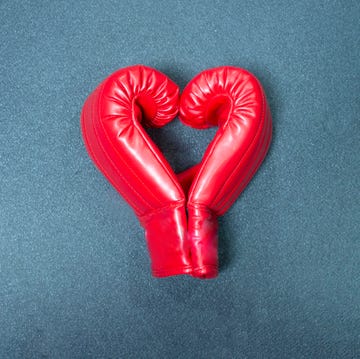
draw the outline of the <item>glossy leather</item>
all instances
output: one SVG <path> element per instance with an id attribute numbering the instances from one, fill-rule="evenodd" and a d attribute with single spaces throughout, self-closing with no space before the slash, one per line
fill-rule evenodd
<path id="1" fill-rule="evenodd" d="M 184 193 L 175 174 L 162 154 L 146 133 L 143 126 L 161 127 L 174 119 L 178 112 L 179 88 L 163 74 L 153 69 L 139 65 L 118 70 L 102 82 L 90 95 L 85 102 L 81 116 L 81 126 L 85 145 L 91 158 L 99 169 L 116 189 L 132 207 L 144 228 L 150 255 L 153 275 L 159 277 L 191 273 L 192 269 L 186 232 L 187 224 Z"/>
<path id="2" fill-rule="evenodd" d="M 202 72 L 189 83 L 182 94 L 180 106 L 180 119 L 186 124 L 200 129 L 218 125 L 219 129 L 204 155 L 201 163 L 179 174 L 175 175 L 167 161 L 146 133 L 143 126 L 161 127 L 173 119 L 178 112 L 179 88 L 163 74 L 153 69 L 140 65 L 136 65 L 117 71 L 102 82 L 85 101 L 81 116 L 81 124 L 84 141 L 90 156 L 98 168 L 132 207 L 144 228 L 150 255 L 153 275 L 159 277 L 182 274 L 190 274 L 199 278 L 212 278 L 218 275 L 218 217 L 226 212 L 249 182 L 264 158 L 271 141 L 271 117 L 264 93 L 258 80 L 247 71 L 232 67 L 222 67 Z"/>
<path id="3" fill-rule="evenodd" d="M 218 275 L 218 217 L 226 212 L 244 189 L 262 162 L 268 150 L 272 134 L 272 125 L 271 116 L 264 92 L 258 80 L 248 71 L 238 68 L 225 66 L 204 71 L 195 77 L 185 88 L 180 100 L 180 119 L 184 123 L 195 128 L 203 129 L 213 126 L 220 127 L 209 145 L 196 171 L 190 170 L 177 176 L 189 187 L 187 204 L 188 216 L 188 236 L 190 244 L 193 270 L 192 275 L 201 278 L 211 278 Z M 194 176 L 193 180 L 189 179 Z"/>

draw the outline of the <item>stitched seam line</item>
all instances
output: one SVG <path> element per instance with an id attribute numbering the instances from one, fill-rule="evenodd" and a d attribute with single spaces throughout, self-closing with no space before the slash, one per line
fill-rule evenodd
<path id="1" fill-rule="evenodd" d="M 86 142 L 86 147 L 89 153 L 91 158 L 92 158 L 96 165 L 101 171 L 107 179 L 113 186 L 122 196 L 128 203 L 132 203 L 129 198 L 110 177 L 100 161 L 98 161 L 97 157 L 92 149 L 89 145 L 88 137 L 86 133 L 85 125 L 85 121 L 83 115 L 81 117 L 83 125 L 82 124 L 83 135 Z M 97 141 L 98 146 L 100 151 L 104 154 L 107 159 L 109 160 L 110 164 L 124 181 L 125 183 L 126 181 L 111 160 L 107 155 L 107 154 L 104 150 L 99 141 Z M 137 215 L 141 212 L 139 208 L 134 204 L 132 204 L 134 208 Z M 91 121 L 91 125 L 95 135 L 96 131 L 95 130 L 93 121 Z M 93 102 L 91 105 L 92 105 L 93 108 Z"/>
<path id="2" fill-rule="evenodd" d="M 143 186 L 143 188 L 147 188 L 143 182 L 137 175 L 128 165 L 127 161 L 124 160 L 121 154 L 113 144 L 104 127 L 103 123 L 104 122 L 99 119 L 101 118 L 99 112 L 99 103 L 103 93 L 103 88 L 100 94 L 99 93 L 98 102 L 98 115 L 99 123 L 107 140 L 111 147 L 117 155 L 120 160 L 121 160 L 123 164 L 128 170 L 130 172 L 136 177 Z M 116 164 L 113 164 L 116 169 L 116 172 L 120 174 L 124 181 L 129 187 L 145 205 L 151 208 L 155 207 L 151 206 L 149 202 L 145 200 L 141 194 L 137 191 L 121 173 L 115 165 Z M 108 156 L 107 156 L 110 160 L 113 163 L 110 157 Z M 104 152 L 106 152 L 105 149 Z M 132 115 L 133 117 L 133 112 Z"/>
<path id="3" fill-rule="evenodd" d="M 260 166 L 265 156 L 264 156 L 267 152 L 270 144 L 271 138 L 270 134 L 266 136 L 264 137 L 264 141 L 266 141 L 266 146 L 265 146 L 263 151 L 260 152 L 255 158 L 256 161 L 257 159 L 257 164 L 253 167 L 252 171 L 241 181 L 242 183 L 240 187 L 232 191 L 232 192 L 227 196 L 231 198 L 226 201 L 227 203 L 223 204 L 219 210 L 217 212 L 221 214 L 228 205 L 228 203 L 235 201 L 238 196 L 237 193 L 240 195 L 247 185 Z M 267 130 L 268 130 L 272 127 L 268 125 Z"/>
<path id="4" fill-rule="evenodd" d="M 263 151 L 261 149 L 264 143 L 266 142 L 267 138 L 267 132 L 269 129 L 269 125 L 267 124 L 271 121 L 266 121 L 267 119 L 266 117 L 265 122 L 263 127 L 262 125 L 261 133 L 256 135 L 258 135 L 258 140 L 255 147 L 252 152 L 250 159 L 252 161 L 258 161 Z M 228 206 L 229 200 L 238 189 L 236 186 L 233 190 L 232 190 L 226 195 L 221 199 L 218 201 L 217 205 L 220 209 L 216 212 L 222 212 L 224 208 Z M 251 147 L 251 145 L 250 145 L 247 151 L 248 152 L 250 151 Z M 242 164 L 239 162 L 238 167 Z M 247 175 L 248 174 L 245 174 L 245 179 Z M 233 179 L 229 177 L 229 180 Z M 242 156 L 242 158 L 240 161 L 244 158 Z M 249 170 L 252 171 L 252 169 Z M 245 156 L 246 152 L 244 155 Z"/>
<path id="5" fill-rule="evenodd" d="M 105 150 L 101 142 L 99 140 L 98 142 L 99 146 L 102 150 L 106 157 L 112 165 L 116 172 L 133 192 L 145 205 L 152 208 L 133 187 L 119 170 L 111 158 Z M 105 85 L 101 89 L 101 91 L 98 96 L 97 101 L 97 115 L 98 115 L 97 119 L 100 124 L 101 127 L 106 138 L 110 144 L 110 146 L 115 152 L 118 156 L 119 159 L 124 163 L 125 163 L 125 167 L 129 167 L 126 164 L 126 163 L 118 151 L 117 152 L 109 138 L 109 137 L 104 129 L 99 112 L 99 103 L 102 96 Z M 94 133 L 98 134 L 98 132 L 95 127 L 94 121 L 92 121 L 93 125 Z M 124 196 L 124 190 L 120 190 L 120 192 L 123 196 L 124 198 L 130 198 L 126 195 Z M 130 202 L 132 207 L 134 204 L 134 201 L 129 201 L 129 204 Z M 137 206 L 135 205 L 134 207 L 138 209 L 139 214 L 141 212 Z"/>
<path id="6" fill-rule="evenodd" d="M 250 173 L 244 178 L 242 182 L 243 182 L 240 188 L 239 187 L 240 191 L 233 191 L 231 194 L 232 197 L 236 199 L 237 195 L 235 198 L 234 193 L 238 192 L 240 194 L 244 189 L 247 185 L 260 166 L 268 149 L 270 143 L 271 137 L 272 136 L 267 136 L 266 140 L 266 144 L 264 148 L 261 152 L 255 159 L 257 162 Z M 225 207 L 228 205 L 227 203 L 223 206 Z M 232 201 L 233 199 L 229 200 Z"/>
<path id="7" fill-rule="evenodd" d="M 260 123 L 256 132 L 252 140 L 245 151 L 244 151 L 239 160 L 238 163 L 231 173 L 225 181 L 222 187 L 218 191 L 218 192 L 214 198 L 209 206 L 213 206 L 215 202 L 218 198 L 221 193 L 221 189 L 226 186 L 226 185 L 230 180 L 233 176 L 234 174 L 241 165 L 241 162 L 244 157 L 247 153 L 257 138 L 262 129 L 262 126 L 265 118 L 264 113 L 264 106 L 265 100 L 263 92 L 262 93 L 262 106 L 260 118 L 261 118 Z"/>
<path id="8" fill-rule="evenodd" d="M 116 190 L 119 191 L 126 201 L 130 202 L 126 195 L 123 194 L 116 185 L 114 181 L 108 176 L 104 168 L 97 159 L 93 151 L 88 147 L 87 148 L 87 149 L 89 153 L 91 158 L 92 158 L 96 165 L 101 171 L 105 176 L 109 182 L 113 185 Z M 88 138 L 84 131 L 83 134 L 83 135 L 87 142 L 88 142 Z M 140 210 L 134 205 L 135 210 L 138 212 Z"/>
<path id="9" fill-rule="evenodd" d="M 182 201 L 173 202 L 169 203 L 164 206 L 160 208 L 154 209 L 156 210 L 151 210 L 140 216 L 139 215 L 139 220 L 143 223 L 145 223 L 152 219 L 151 218 L 151 217 L 162 212 L 164 212 L 172 209 L 172 210 L 183 207 L 185 205 L 184 200 L 180 200 Z"/>
<path id="10" fill-rule="evenodd" d="M 215 214 L 215 212 L 210 208 L 206 205 L 202 204 L 203 203 L 191 202 L 193 203 L 188 203 L 187 207 L 191 209 L 199 209 L 207 212 L 211 214 Z"/>

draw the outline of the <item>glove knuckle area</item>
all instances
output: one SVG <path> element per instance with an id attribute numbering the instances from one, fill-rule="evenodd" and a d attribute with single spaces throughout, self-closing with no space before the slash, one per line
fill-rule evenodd
<path id="1" fill-rule="evenodd" d="M 180 119 L 187 125 L 197 128 L 206 128 L 227 123 L 229 119 L 246 121 L 257 117 L 262 110 L 262 105 L 263 91 L 259 82 L 254 75 L 246 70 L 240 68 L 228 66 L 223 66 L 216 68 L 206 70 L 197 75 L 185 88 L 180 101 Z"/>
<path id="2" fill-rule="evenodd" d="M 102 118 L 116 117 L 123 120 L 136 120 L 149 127 L 159 127 L 163 126 L 175 118 L 178 112 L 179 92 L 179 87 L 164 74 L 152 68 L 142 65 L 136 65 L 118 70 L 108 77 L 100 86 L 102 87 L 99 100 L 99 113 Z"/>

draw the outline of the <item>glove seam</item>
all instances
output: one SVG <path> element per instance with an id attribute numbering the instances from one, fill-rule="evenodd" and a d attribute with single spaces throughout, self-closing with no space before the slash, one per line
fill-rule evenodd
<path id="1" fill-rule="evenodd" d="M 267 130 L 271 130 L 271 121 L 267 121 L 267 123 L 266 127 L 264 131 L 264 135 L 261 143 L 265 143 L 264 150 L 257 154 L 257 155 L 254 160 L 258 162 L 241 182 L 242 183 L 241 187 L 236 189 L 232 191 L 228 194 L 228 197 L 235 197 L 235 200 L 238 196 L 238 195 L 234 195 L 234 193 L 240 193 L 238 194 L 240 195 L 252 178 L 257 171 L 264 159 L 269 147 L 271 140 L 271 135 L 266 134 Z M 222 205 L 221 210 L 228 205 L 227 203 L 226 203 Z M 231 199 L 226 202 L 230 202 L 233 200 Z M 225 201 L 223 199 L 222 203 Z"/>
<path id="2" fill-rule="evenodd" d="M 196 202 L 192 202 L 187 204 L 187 208 L 192 209 L 197 209 L 204 210 L 210 214 L 212 215 L 216 215 L 217 216 L 216 212 L 210 208 L 208 206 L 201 203 Z"/>
<path id="3" fill-rule="evenodd" d="M 101 171 L 105 176 L 121 194 L 128 203 L 130 203 L 131 202 L 128 196 L 122 191 L 120 189 L 116 184 L 115 181 L 112 180 L 103 166 L 97 159 L 97 157 L 94 152 L 88 144 L 89 143 L 87 134 L 86 133 L 85 126 L 84 124 L 83 130 L 83 135 L 86 140 L 86 145 L 89 152 L 94 160 L 95 164 L 99 167 Z M 113 167 L 120 177 L 123 178 L 124 182 L 128 184 L 131 187 L 123 176 L 118 170 L 109 156 L 108 156 L 100 142 L 101 141 L 97 141 L 99 148 L 108 160 L 109 160 L 111 167 Z M 138 207 L 134 204 L 133 206 L 137 215 L 140 211 Z M 93 121 L 91 121 L 91 125 L 93 129 L 95 135 L 96 132 L 97 134 Z M 82 119 L 83 123 L 85 123 L 84 117 L 82 114 Z"/>
<path id="4" fill-rule="evenodd" d="M 156 208 L 160 203 L 159 199 L 153 194 L 153 192 L 148 190 L 148 187 L 138 175 L 137 175 L 123 158 L 121 154 L 111 140 L 108 135 L 108 134 L 103 125 L 103 121 L 99 120 L 102 118 L 99 113 L 100 108 L 99 104 L 102 97 L 103 99 L 103 93 L 106 82 L 105 80 L 98 97 L 98 101 L 97 112 L 100 125 L 105 136 L 110 146 L 118 156 L 125 168 L 134 175 L 135 178 L 142 184 L 144 189 L 146 189 L 147 193 L 155 200 L 156 205 L 152 205 L 149 201 L 144 200 L 143 196 L 132 186 L 126 178 L 122 174 L 121 176 L 135 195 L 139 199 L 148 207 L 152 210 Z M 147 147 L 153 155 L 154 155 L 154 152 L 149 145 L 148 141 L 145 141 L 144 134 L 141 132 L 145 131 L 140 129 L 137 125 L 137 121 L 134 120 L 134 112 L 135 111 L 131 110 L 131 116 L 132 124 L 136 129 L 138 133 L 147 145 Z M 124 89 L 123 85 L 119 81 L 118 76 L 107 80 L 115 83 L 119 88 Z M 127 93 L 127 97 L 132 97 L 129 105 L 133 107 L 135 99 L 135 93 Z M 117 173 L 121 173 L 117 170 L 117 166 L 113 165 Z M 157 162 L 160 162 L 157 156 L 154 156 L 156 158 Z M 137 215 L 142 215 L 139 209 Z M 106 156 L 109 160 L 113 163 L 110 157 Z M 120 191 L 123 196 L 124 191 Z M 119 116 L 116 116 L 117 120 L 119 119 Z M 133 206 L 133 201 L 131 201 L 131 202 Z M 104 150 L 102 151 L 106 154 Z"/>
<path id="5" fill-rule="evenodd" d="M 214 204 L 220 195 L 222 188 L 224 188 L 233 176 L 234 174 L 237 170 L 242 164 L 241 162 L 244 157 L 248 152 L 255 141 L 261 132 L 263 128 L 263 125 L 265 121 L 264 111 L 265 103 L 265 98 L 261 86 L 259 86 L 260 88 L 261 93 L 262 97 L 262 105 L 260 117 L 260 122 L 255 134 L 250 143 L 239 159 L 237 164 L 225 181 L 222 187 L 215 196 L 210 205 L 210 206 L 214 206 Z M 219 210 L 217 212 L 221 213 L 226 206 L 226 204 L 221 206 Z M 229 120 L 226 122 L 226 126 L 228 124 Z M 235 192 L 235 190 L 233 190 L 231 193 Z"/>
<path id="6" fill-rule="evenodd" d="M 184 200 L 180 200 L 180 201 L 170 203 L 164 206 L 148 212 L 139 216 L 139 220 L 140 220 L 142 224 L 144 224 L 151 220 L 151 217 L 162 212 L 164 212 L 168 210 L 183 207 L 185 206 L 185 204 Z"/>
<path id="7" fill-rule="evenodd" d="M 103 121 L 99 120 L 102 118 L 99 113 L 100 105 L 100 101 L 103 96 L 104 86 L 105 88 L 105 82 L 99 92 L 97 100 L 97 117 L 98 121 L 107 140 L 110 146 L 117 153 L 119 158 L 131 172 L 133 172 L 128 166 L 117 149 L 113 146 L 111 141 L 103 125 Z M 117 167 L 114 163 L 110 156 L 108 156 L 107 152 L 100 141 L 98 141 L 99 145 L 105 156 L 109 161 L 112 165 L 112 166 L 119 175 L 129 187 L 132 191 L 145 205 L 151 207 L 149 208 L 154 208 L 146 201 L 144 199 L 129 182 L 123 174 L 119 171 Z M 133 201 L 127 201 L 132 204 L 137 210 L 137 214 L 138 216 L 141 212 L 138 207 L 139 206 L 134 205 Z M 124 191 L 119 190 L 117 185 L 116 187 L 125 199 L 130 197 L 124 196 Z M 98 132 L 95 127 L 92 120 L 94 132 L 98 134 Z M 135 173 L 133 174 L 138 177 Z M 140 179 L 141 183 L 144 183 L 141 181 Z"/>

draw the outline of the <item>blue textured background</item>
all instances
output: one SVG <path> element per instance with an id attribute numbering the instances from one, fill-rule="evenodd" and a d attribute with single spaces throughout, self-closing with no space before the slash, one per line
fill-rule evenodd
<path id="1" fill-rule="evenodd" d="M 0 358 L 360 358 L 360 200 L 359 196 L 360 160 L 359 96 L 360 90 L 360 1 L 152 1 L 46 1 L 1 0 L 0 6 Z M 142 230 L 132 211 L 94 167 L 84 149 L 79 128 L 79 115 L 84 100 L 100 81 L 118 68 L 138 63 L 152 66 L 166 73 L 182 87 L 196 74 L 206 68 L 227 64 L 248 68 L 262 81 L 270 102 L 274 123 L 274 139 L 269 155 L 257 175 L 233 207 L 221 220 L 220 243 L 222 270 L 217 280 L 201 281 L 186 277 L 154 279 L 150 276 L 149 262 Z M 185 127 L 177 120 L 165 128 L 150 132 L 175 169 L 183 169 L 199 160 L 215 130 L 197 131 Z"/>

